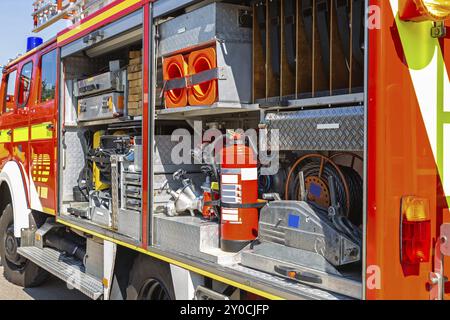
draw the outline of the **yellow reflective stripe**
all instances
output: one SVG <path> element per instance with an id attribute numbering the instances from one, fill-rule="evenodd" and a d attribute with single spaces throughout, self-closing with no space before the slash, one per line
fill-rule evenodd
<path id="1" fill-rule="evenodd" d="M 138 3 L 142 0 L 126 0 L 121 3 L 102 13 L 86 22 L 75 28 L 65 33 L 57 38 L 58 43 L 62 42 L 78 34 L 112 16 Z"/>
<path id="2" fill-rule="evenodd" d="M 16 142 L 22 142 L 29 141 L 29 127 L 20 127 L 22 128 L 17 128 L 13 130 L 13 141 Z"/>
<path id="3" fill-rule="evenodd" d="M 124 242 L 114 239 L 105 236 L 87 229 L 83 228 L 61 220 L 57 218 L 56 221 L 59 223 L 75 229 L 80 231 L 94 236 L 104 240 L 109 241 L 130 249 L 150 256 L 193 272 L 202 275 L 206 277 L 229 285 L 254 294 L 261 297 L 272 300 L 285 300 L 280 297 L 258 289 L 253 288 L 247 285 L 228 279 L 215 274 L 190 265 L 155 253 L 133 245 L 128 244 Z"/>
<path id="4" fill-rule="evenodd" d="M 51 215 L 56 215 L 56 211 L 53 209 L 44 207 L 41 209 L 45 212 L 44 213 Z"/>
<path id="5" fill-rule="evenodd" d="M 43 140 L 52 139 L 53 137 L 53 131 L 48 129 L 48 125 L 52 125 L 52 122 L 47 122 L 39 124 L 33 125 L 32 124 L 31 131 L 31 140 Z"/>
<path id="6" fill-rule="evenodd" d="M 0 130 L 0 143 L 7 143 L 11 142 L 11 135 L 10 135 L 7 133 L 11 130 L 8 129 L 6 130 Z"/>

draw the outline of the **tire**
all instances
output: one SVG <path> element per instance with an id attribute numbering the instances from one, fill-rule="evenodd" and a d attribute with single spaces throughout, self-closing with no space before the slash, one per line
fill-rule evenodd
<path id="1" fill-rule="evenodd" d="M 175 293 L 169 264 L 151 257 L 143 255 L 139 255 L 136 259 L 130 272 L 129 280 L 129 284 L 126 290 L 127 294 L 126 300 L 175 300 Z"/>
<path id="2" fill-rule="evenodd" d="M 13 210 L 11 204 L 8 204 L 5 208 L 1 217 L 0 218 L 0 255 L 4 270 L 4 277 L 13 284 L 26 288 L 35 287 L 40 285 L 47 279 L 48 273 L 30 261 L 25 259 L 17 254 L 17 248 L 20 244 L 20 239 L 14 238 L 14 225 Z"/>

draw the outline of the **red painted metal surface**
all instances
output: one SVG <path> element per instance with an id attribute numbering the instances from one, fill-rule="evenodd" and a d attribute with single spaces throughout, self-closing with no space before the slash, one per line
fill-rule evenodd
<path id="1" fill-rule="evenodd" d="M 431 231 L 432 247 L 436 241 L 446 205 L 435 159 L 408 66 L 397 27 L 389 1 L 381 1 L 371 0 L 370 4 L 380 8 L 381 29 L 376 28 L 369 31 L 368 143 L 367 262 L 368 270 L 380 269 L 380 287 L 371 285 L 372 278 L 368 274 L 367 299 L 429 299 L 429 273 L 433 267 L 433 261 L 411 264 L 402 264 L 400 258 L 400 205 L 402 196 L 412 195 L 422 197 L 430 200 Z M 431 84 L 429 90 L 435 90 Z"/>
<path id="2" fill-rule="evenodd" d="M 153 128 L 150 127 L 150 118 L 154 116 L 150 112 L 150 102 L 152 91 L 149 85 L 150 71 L 149 67 L 150 55 L 150 39 L 151 32 L 150 28 L 151 18 L 151 8 L 149 4 L 144 5 L 144 23 L 143 28 L 144 32 L 143 43 L 143 91 L 144 95 L 143 100 L 143 126 L 142 130 L 143 138 L 143 183 L 142 206 L 142 247 L 146 249 L 149 245 L 149 218 L 150 216 L 148 211 L 149 205 L 150 187 L 150 182 L 148 178 L 150 175 L 149 166 L 152 164 L 151 159 L 149 159 L 150 145 L 154 145 L 149 140 L 150 132 Z"/>
<path id="3" fill-rule="evenodd" d="M 58 37 L 59 37 L 70 31 L 74 30 L 79 29 L 81 30 L 73 36 L 58 43 L 59 46 L 63 46 L 82 37 L 87 35 L 93 31 L 97 29 L 115 21 L 135 11 L 144 6 L 148 3 L 154 1 L 143 0 L 109 17 L 100 21 L 85 29 L 80 29 L 83 25 L 85 23 L 95 19 L 101 14 L 107 11 L 117 5 L 128 0 L 117 0 L 86 18 L 62 31 L 58 33 Z"/>
<path id="4" fill-rule="evenodd" d="M 57 191 L 56 178 L 58 177 L 57 164 L 57 126 L 58 112 L 56 95 L 59 89 L 58 81 L 56 82 L 55 99 L 49 99 L 49 101 L 43 101 L 41 85 L 40 81 L 36 81 L 35 87 L 36 93 L 35 99 L 30 107 L 30 127 L 32 128 L 30 134 L 30 182 L 33 181 L 29 188 L 35 188 L 40 196 L 41 203 L 47 213 L 55 214 L 57 209 Z M 37 79 L 41 79 L 42 71 L 42 58 L 49 54 L 56 53 L 56 44 L 54 44 L 37 54 Z M 51 138 L 34 137 L 34 132 L 36 127 L 38 127 L 38 131 L 46 133 Z M 55 66 L 55 78 L 58 79 L 59 72 Z M 59 68 L 58 58 L 56 55 L 55 63 Z"/>
<path id="5" fill-rule="evenodd" d="M 31 141 L 32 133 L 32 126 L 47 121 L 56 126 L 57 108 L 56 99 L 43 104 L 39 104 L 40 96 L 40 56 L 51 50 L 56 49 L 56 42 L 50 42 L 48 45 L 20 60 L 15 64 L 8 67 L 7 72 L 3 74 L 3 79 L 0 94 L 1 109 L 0 124 L 0 130 L 10 136 L 10 141 L 0 142 L 0 155 L 1 169 L 7 161 L 14 161 L 19 163 L 22 170 L 23 182 L 26 191 L 29 207 L 31 207 L 30 194 L 38 189 L 42 206 L 46 208 L 48 213 L 56 211 L 56 180 L 57 176 L 56 165 L 56 133 L 53 138 L 39 141 Z M 15 101 L 13 109 L 6 112 L 5 105 L 5 81 L 8 73 L 17 70 Z M 23 67 L 31 62 L 33 65 L 29 96 L 23 105 L 19 105 L 17 97 L 23 91 L 20 87 L 21 82 L 20 77 Z M 39 176 L 41 180 L 37 183 L 33 182 L 35 176 Z"/>

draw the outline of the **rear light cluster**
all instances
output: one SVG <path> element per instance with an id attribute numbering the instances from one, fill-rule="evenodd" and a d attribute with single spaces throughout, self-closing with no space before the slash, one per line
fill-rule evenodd
<path id="1" fill-rule="evenodd" d="M 402 199 L 401 210 L 402 218 L 401 229 L 401 260 L 403 264 L 417 264 L 430 261 L 431 243 L 431 224 L 429 202 L 427 199 L 422 199 L 408 196 Z"/>

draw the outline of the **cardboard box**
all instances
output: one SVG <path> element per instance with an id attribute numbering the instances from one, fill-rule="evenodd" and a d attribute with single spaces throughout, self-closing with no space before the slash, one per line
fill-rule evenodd
<path id="1" fill-rule="evenodd" d="M 142 52 L 140 51 L 130 51 L 129 53 L 129 57 L 130 59 L 134 59 L 142 57 Z"/>
<path id="2" fill-rule="evenodd" d="M 142 109 L 142 101 L 138 101 L 134 102 L 130 102 L 128 103 L 128 107 L 129 111 L 131 109 Z"/>
<path id="3" fill-rule="evenodd" d="M 133 73 L 142 71 L 142 65 L 140 64 L 136 65 L 129 65 L 127 69 L 128 73 Z"/>
<path id="4" fill-rule="evenodd" d="M 129 63 L 130 66 L 136 65 L 140 65 L 142 62 L 142 60 L 140 56 L 139 58 L 135 58 L 130 60 Z"/>
<path id="5" fill-rule="evenodd" d="M 142 86 L 142 80 L 132 80 L 134 81 L 129 81 L 129 88 L 140 87 Z"/>
<path id="6" fill-rule="evenodd" d="M 133 73 L 129 73 L 128 76 L 128 80 L 130 81 L 137 80 L 141 80 L 142 78 L 142 72 L 135 72 Z"/>
<path id="7" fill-rule="evenodd" d="M 141 95 L 142 97 L 142 86 L 139 86 L 135 87 L 129 88 L 129 95 Z"/>
<path id="8" fill-rule="evenodd" d="M 138 102 L 142 101 L 142 95 L 129 95 L 128 100 L 130 102 Z"/>
<path id="9" fill-rule="evenodd" d="M 128 102 L 128 115 L 131 116 L 141 116 L 143 113 L 143 105 L 142 101 L 137 101 L 139 102 Z"/>

